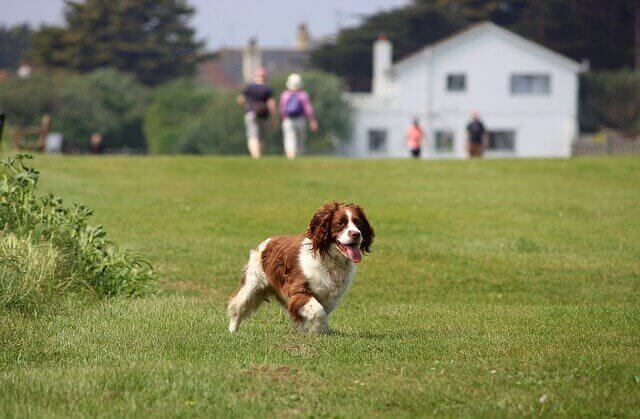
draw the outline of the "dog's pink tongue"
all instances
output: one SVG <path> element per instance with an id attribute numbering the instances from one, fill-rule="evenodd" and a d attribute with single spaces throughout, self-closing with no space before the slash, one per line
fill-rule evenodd
<path id="1" fill-rule="evenodd" d="M 346 252 L 349 258 L 352 262 L 357 263 L 361 262 L 362 258 L 362 255 L 359 249 L 355 246 L 346 246 Z"/>

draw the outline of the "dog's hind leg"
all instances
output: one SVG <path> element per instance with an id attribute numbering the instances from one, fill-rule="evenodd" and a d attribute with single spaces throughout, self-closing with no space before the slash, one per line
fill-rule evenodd
<path id="1" fill-rule="evenodd" d="M 265 301 L 268 289 L 268 285 L 261 266 L 259 251 L 251 251 L 250 258 L 245 270 L 243 279 L 240 287 L 234 296 L 230 299 L 228 307 L 228 313 L 230 320 L 229 331 L 234 334 L 238 329 L 241 321 L 247 319 L 253 312 L 257 310 L 261 303 Z"/>

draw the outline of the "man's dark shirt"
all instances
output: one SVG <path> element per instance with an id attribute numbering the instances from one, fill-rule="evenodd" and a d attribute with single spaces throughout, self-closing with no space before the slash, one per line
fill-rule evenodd
<path id="1" fill-rule="evenodd" d="M 481 121 L 477 120 L 478 121 L 472 121 L 467 125 L 467 129 L 469 136 L 469 141 L 476 143 L 482 143 L 486 131 L 484 126 Z"/>
<path id="2" fill-rule="evenodd" d="M 249 83 L 245 88 L 242 93 L 246 99 L 246 103 L 245 108 L 246 112 L 254 111 L 259 118 L 266 118 L 269 114 L 269 110 L 266 102 L 273 97 L 273 90 L 268 86 L 264 84 Z"/>

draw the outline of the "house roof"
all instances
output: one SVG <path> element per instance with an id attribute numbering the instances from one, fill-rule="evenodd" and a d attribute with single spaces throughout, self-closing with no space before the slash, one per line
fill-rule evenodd
<path id="1" fill-rule="evenodd" d="M 571 71 L 580 72 L 584 68 L 580 63 L 504 28 L 501 27 L 489 21 L 485 21 L 471 25 L 464 29 L 434 43 L 429 44 L 417 51 L 401 59 L 394 63 L 394 67 L 401 67 L 410 62 L 423 55 L 436 53 L 444 48 L 448 48 L 474 38 L 483 33 L 491 33 L 521 48 L 529 50 L 531 53 L 539 55 L 564 67 Z"/>

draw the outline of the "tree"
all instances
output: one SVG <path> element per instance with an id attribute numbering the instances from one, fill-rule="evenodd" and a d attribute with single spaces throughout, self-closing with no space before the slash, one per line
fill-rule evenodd
<path id="1" fill-rule="evenodd" d="M 142 127 L 147 101 L 147 90 L 135 80 L 133 76 L 121 73 L 111 68 L 106 68 L 91 72 L 84 77 L 96 92 L 94 96 L 111 115 L 116 123 L 108 130 L 102 132 L 107 147 L 111 149 L 120 149 L 124 147 L 141 150 L 146 148 Z"/>
<path id="2" fill-rule="evenodd" d="M 635 67 L 636 71 L 640 71 L 640 0 L 635 0 L 635 24 L 634 28 L 635 32 Z"/>
<path id="3" fill-rule="evenodd" d="M 65 68 L 83 72 L 107 66 L 116 68 L 120 71 L 133 73 L 142 83 L 156 85 L 180 76 L 192 74 L 201 43 L 194 41 L 194 31 L 188 24 L 195 11 L 185 0 L 87 0 L 83 2 L 67 1 L 65 12 L 66 28 L 45 27 L 35 35 L 31 55 L 37 63 L 45 66 Z"/>
<path id="4" fill-rule="evenodd" d="M 10 27 L 4 26 L 0 26 L 0 68 L 7 68 L 14 69 L 18 67 L 23 57 L 23 53 L 28 49 L 29 43 L 33 32 L 29 26 L 25 24 Z"/>

